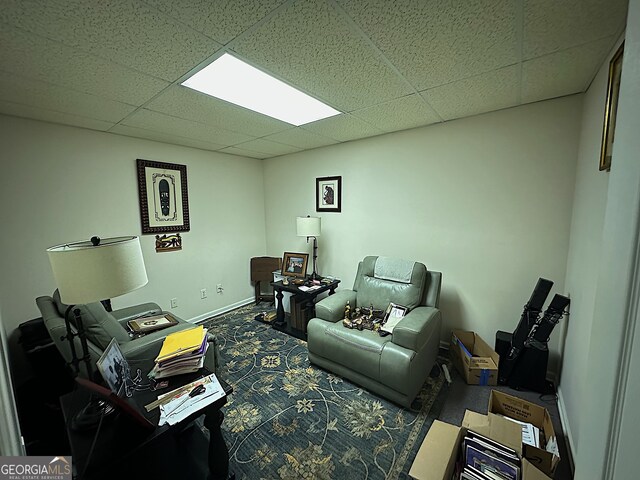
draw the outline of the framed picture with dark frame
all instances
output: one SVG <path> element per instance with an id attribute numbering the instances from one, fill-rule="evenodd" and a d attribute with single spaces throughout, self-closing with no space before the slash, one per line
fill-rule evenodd
<path id="1" fill-rule="evenodd" d="M 624 46 L 623 42 L 610 61 L 605 112 L 599 169 L 601 171 L 605 170 L 610 172 L 612 155 L 612 150 L 615 133 L 616 117 L 618 105 Z"/>
<path id="2" fill-rule="evenodd" d="M 137 159 L 138 186 L 142 229 L 142 234 L 150 234 L 190 230 L 187 183 L 187 174 L 186 165 L 182 165 Z"/>
<path id="3" fill-rule="evenodd" d="M 316 178 L 316 212 L 341 212 L 341 204 L 342 176 L 333 176 L 331 177 L 324 177 Z"/>
<path id="4" fill-rule="evenodd" d="M 285 252 L 283 257 L 281 273 L 284 275 L 302 278 L 306 277 L 307 266 L 308 262 L 308 253 L 299 253 Z"/>

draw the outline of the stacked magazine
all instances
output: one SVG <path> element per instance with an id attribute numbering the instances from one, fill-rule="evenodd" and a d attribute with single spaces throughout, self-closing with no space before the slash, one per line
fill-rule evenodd
<path id="1" fill-rule="evenodd" d="M 460 477 L 461 480 L 520 480 L 520 461 L 516 451 L 495 441 L 469 430 L 462 443 L 462 450 L 463 460 L 462 471 Z"/>
<path id="2" fill-rule="evenodd" d="M 207 331 L 204 327 L 200 326 L 195 328 L 172 333 L 165 338 L 160 352 L 155 360 L 155 365 L 149 375 L 155 379 L 159 379 L 172 376 L 195 372 L 204 366 L 204 358 L 208 347 L 207 336 Z"/>

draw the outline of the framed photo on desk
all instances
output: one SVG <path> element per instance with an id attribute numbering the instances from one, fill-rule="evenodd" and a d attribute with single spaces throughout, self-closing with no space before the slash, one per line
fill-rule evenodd
<path id="1" fill-rule="evenodd" d="M 283 275 L 302 278 L 306 277 L 308 258 L 309 255 L 305 253 L 299 253 L 285 252 L 283 257 L 281 273 Z"/>

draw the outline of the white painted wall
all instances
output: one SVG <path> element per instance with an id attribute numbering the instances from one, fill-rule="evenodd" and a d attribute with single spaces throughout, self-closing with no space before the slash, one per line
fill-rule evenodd
<path id="1" fill-rule="evenodd" d="M 569 235 L 581 113 L 581 96 L 572 96 L 426 127 L 265 160 L 267 231 L 267 250 L 270 255 L 281 255 L 285 251 L 312 252 L 304 238 L 296 237 L 295 216 L 315 214 L 315 177 L 338 175 L 343 177 L 343 213 L 322 213 L 322 235 L 319 239 L 319 274 L 333 274 L 344 281 L 340 288 L 351 288 L 358 261 L 367 255 L 399 256 L 424 262 L 428 268 L 443 272 L 441 304 L 444 319 L 443 340 L 447 340 L 452 327 L 475 330 L 493 345 L 496 330 L 513 330 L 539 276 L 555 280 L 557 291 L 563 291 Z M 557 353 L 557 335 L 554 331 L 553 348 Z"/>
<path id="2" fill-rule="evenodd" d="M 602 234 L 607 198 L 609 174 L 598 170 L 608 78 L 609 62 L 620 45 L 620 39 L 605 61 L 584 96 L 573 208 L 565 290 L 571 299 L 571 313 L 565 328 L 565 335 L 558 395 L 572 452 L 575 457 L 577 451 L 581 417 L 588 372 L 586 368 L 589 352 L 588 347 L 590 340 L 597 286 L 596 281 L 599 269 L 602 244 Z"/>
<path id="3" fill-rule="evenodd" d="M 40 316 L 34 300 L 37 296 L 51 294 L 55 286 L 45 249 L 55 244 L 87 239 L 93 236 L 141 235 L 136 166 L 136 158 L 187 165 L 191 231 L 182 233 L 183 251 L 155 253 L 155 235 L 140 236 L 149 280 L 148 286 L 113 300 L 114 309 L 151 300 L 168 310 L 171 298 L 177 298 L 180 306 L 173 311 L 182 318 L 190 319 L 252 297 L 249 268 L 249 257 L 266 254 L 263 169 L 262 161 L 122 136 L 10 117 L 0 116 L 0 143 L 2 147 L 2 179 L 0 185 L 0 203 L 3 207 L 2 219 L 3 233 L 0 239 L 1 303 L 3 307 L 3 319 L 10 335 L 19 323 Z M 201 288 L 208 288 L 208 299 L 200 300 Z M 224 294 L 218 295 L 215 287 L 220 282 L 224 287 Z"/>
<path id="4" fill-rule="evenodd" d="M 579 421 L 580 430 L 575 479 L 637 479 L 637 440 L 640 419 L 637 402 L 640 395 L 640 342 L 637 323 L 640 270 L 639 260 L 640 172 L 639 154 L 640 150 L 640 25 L 640 0 L 630 0 L 628 13 L 619 105 L 603 232 L 603 237 L 587 365 L 589 378 L 584 390 L 584 403 Z"/>

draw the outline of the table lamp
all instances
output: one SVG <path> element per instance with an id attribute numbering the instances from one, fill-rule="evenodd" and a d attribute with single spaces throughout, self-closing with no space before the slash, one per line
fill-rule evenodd
<path id="1" fill-rule="evenodd" d="M 77 305 L 97 302 L 130 292 L 147 284 L 148 280 L 138 236 L 104 238 L 94 237 L 88 242 L 77 242 L 54 246 L 47 250 L 55 281 L 60 294 L 61 301 L 69 306 L 65 313 L 66 337 L 70 344 L 73 366 L 75 375 L 80 374 L 80 361 L 85 363 L 87 379 L 93 380 L 93 369 L 85 331 L 80 310 Z M 78 358 L 74 337 L 79 337 L 83 357 Z M 84 411 L 96 408 L 90 404 L 83 410 L 85 416 L 97 416 L 96 412 Z M 71 314 L 73 310 L 77 333 L 73 332 L 71 325 Z"/>
<path id="2" fill-rule="evenodd" d="M 309 216 L 305 217 L 297 217 L 296 223 L 297 229 L 297 236 L 302 236 L 307 237 L 307 243 L 312 236 L 313 240 L 313 272 L 311 276 L 311 280 L 317 280 L 321 279 L 317 272 L 317 236 L 320 236 L 321 232 L 321 219 L 318 217 L 312 217 Z"/>

